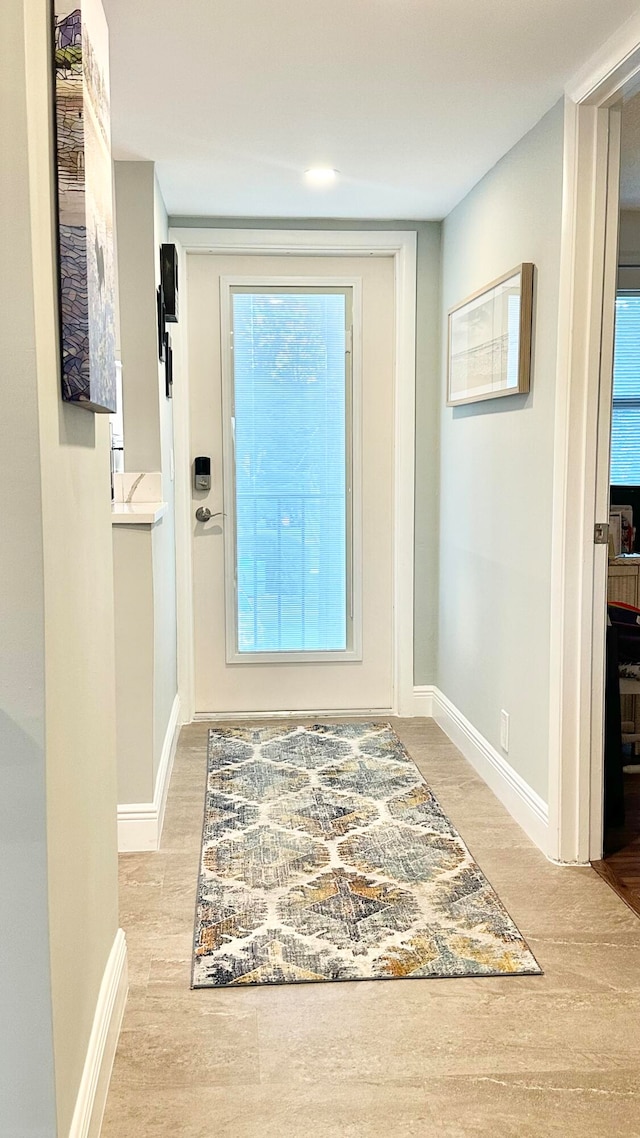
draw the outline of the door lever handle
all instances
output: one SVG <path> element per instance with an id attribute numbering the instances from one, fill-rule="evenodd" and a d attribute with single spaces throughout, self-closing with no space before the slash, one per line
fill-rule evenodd
<path id="1" fill-rule="evenodd" d="M 223 512 L 212 513 L 210 509 L 205 506 L 201 506 L 196 511 L 195 516 L 198 521 L 204 523 L 215 517 L 225 516 Z"/>

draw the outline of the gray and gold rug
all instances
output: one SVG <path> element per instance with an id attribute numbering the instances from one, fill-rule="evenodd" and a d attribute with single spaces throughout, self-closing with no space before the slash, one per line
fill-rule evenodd
<path id="1" fill-rule="evenodd" d="M 198 987 L 369 979 L 447 977 L 541 973 L 540 968 L 504 907 L 443 811 L 392 728 L 387 724 L 357 724 L 228 728 L 210 731 L 203 843 L 197 902 L 192 987 Z"/>

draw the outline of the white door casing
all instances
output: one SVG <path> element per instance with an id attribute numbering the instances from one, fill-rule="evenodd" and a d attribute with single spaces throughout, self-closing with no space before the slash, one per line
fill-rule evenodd
<path id="1" fill-rule="evenodd" d="M 640 88 L 640 18 L 639 14 L 627 22 L 566 88 L 560 299 L 554 457 L 554 497 L 552 527 L 552 569 L 549 770 L 549 858 L 562 863 L 584 863 L 602 856 L 603 722 L 604 694 L 604 617 L 606 598 L 606 546 L 594 546 L 594 525 L 608 500 L 613 324 L 617 238 L 617 182 L 620 158 L 620 130 L 616 105 Z"/>

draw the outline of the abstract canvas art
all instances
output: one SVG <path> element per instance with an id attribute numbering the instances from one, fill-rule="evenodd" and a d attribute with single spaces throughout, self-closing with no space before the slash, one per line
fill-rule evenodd
<path id="1" fill-rule="evenodd" d="M 115 309 L 112 187 L 109 101 L 108 32 L 101 0 L 54 0 L 54 48 L 59 272 L 62 390 L 63 399 L 89 410 L 108 413 L 116 410 Z"/>

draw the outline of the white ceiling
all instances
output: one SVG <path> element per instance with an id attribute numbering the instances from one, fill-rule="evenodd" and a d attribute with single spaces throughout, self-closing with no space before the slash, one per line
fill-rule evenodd
<path id="1" fill-rule="evenodd" d="M 115 158 L 154 160 L 170 214 L 267 217 L 442 218 L 467 191 L 561 96 L 565 82 L 637 8 L 637 0 L 385 0 L 151 0 L 104 0 L 111 37 L 112 128 Z M 302 183 L 303 170 L 317 164 L 336 167 L 341 176 L 332 188 L 314 189 Z"/>

